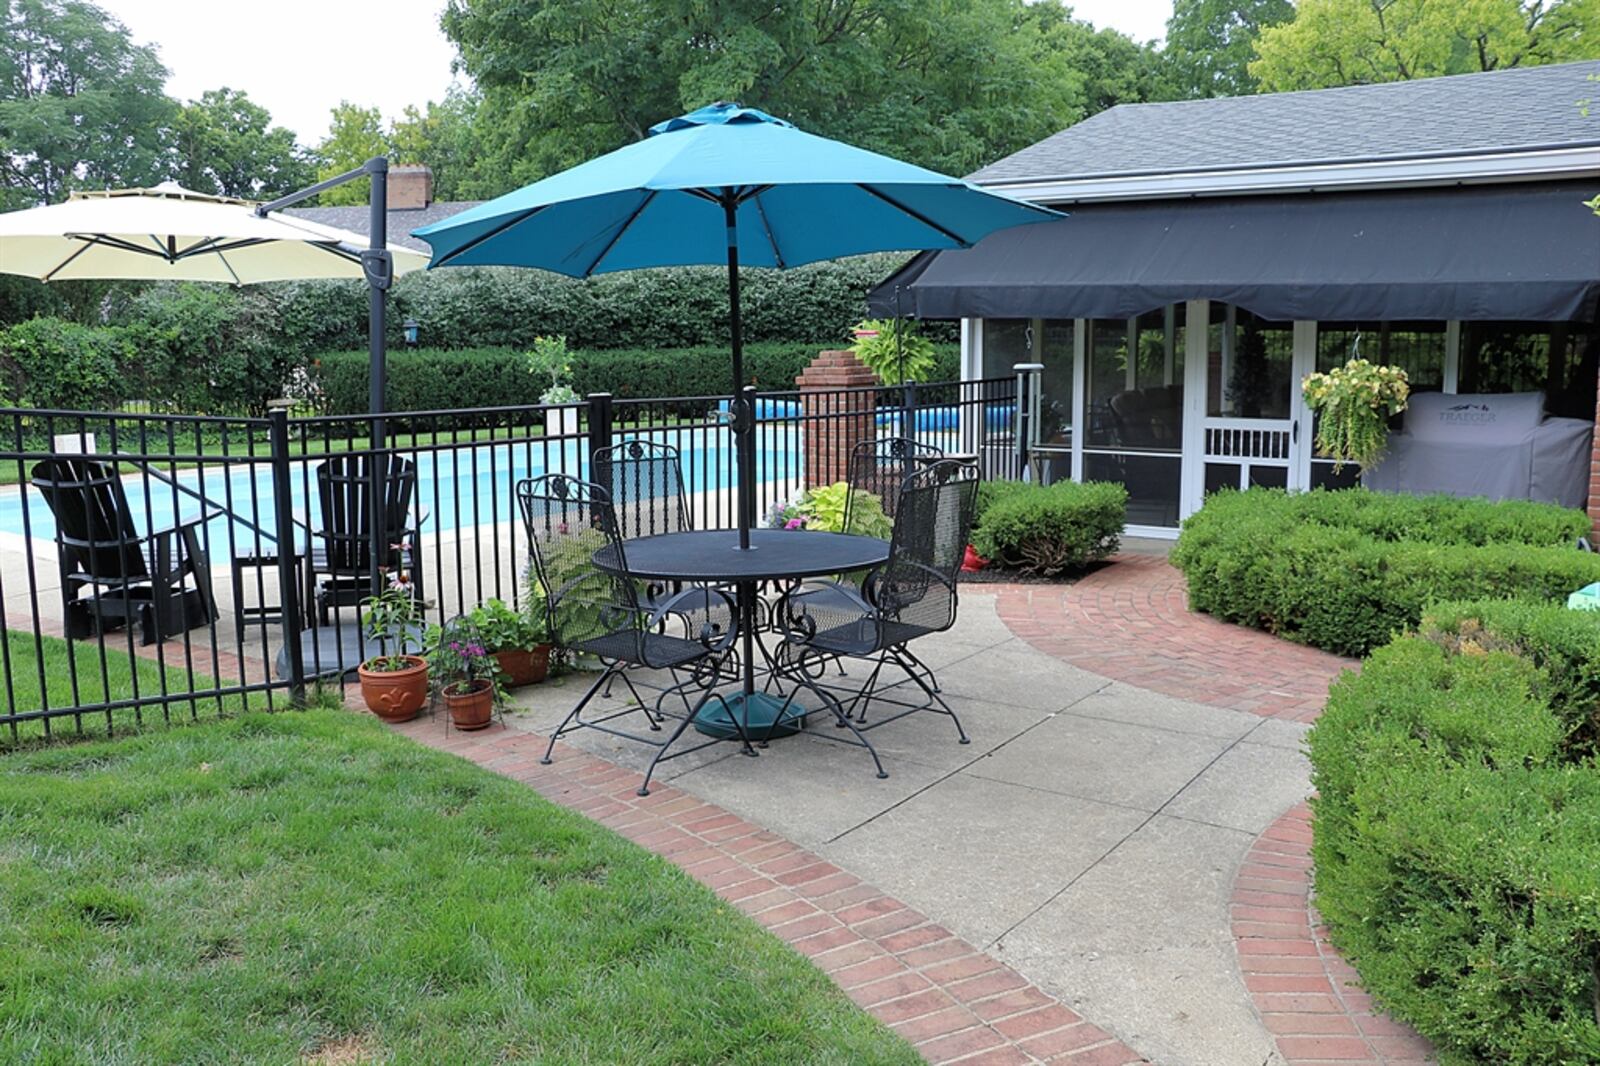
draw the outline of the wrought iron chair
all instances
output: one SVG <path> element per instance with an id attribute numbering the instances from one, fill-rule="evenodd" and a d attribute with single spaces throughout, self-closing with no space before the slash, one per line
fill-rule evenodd
<path id="1" fill-rule="evenodd" d="M 153 644 L 218 619 L 208 560 L 198 532 L 214 511 L 141 535 L 137 532 L 123 483 L 113 466 L 77 457 L 44 460 L 33 467 L 30 479 L 55 515 L 66 636 L 76 639 L 138 621 L 143 645 Z"/>
<path id="2" fill-rule="evenodd" d="M 331 609 L 358 605 L 370 593 L 372 516 L 369 454 L 333 456 L 315 469 L 322 527 L 312 532 L 312 551 L 307 569 L 308 603 L 314 602 L 319 622 L 328 626 Z M 417 487 L 417 470 L 412 460 L 396 455 L 384 456 L 382 518 L 387 556 L 379 565 L 407 568 L 419 600 L 423 595 L 417 529 L 427 515 L 413 516 L 412 503 Z"/>
<path id="3" fill-rule="evenodd" d="M 816 688 L 827 662 L 834 658 L 857 658 L 873 662 L 872 671 L 859 691 L 843 695 L 847 716 L 862 733 L 920 710 L 932 710 L 949 716 L 956 726 L 961 744 L 969 741 L 956 714 L 943 699 L 931 670 L 908 647 L 917 638 L 949 629 L 954 623 L 958 607 L 957 578 L 975 513 L 980 474 L 975 464 L 942 460 L 907 476 L 898 493 L 889 559 L 866 576 L 859 589 L 844 582 L 809 582 L 785 596 L 775 612 L 784 635 L 777 659 L 783 677 Z M 919 703 L 896 698 L 879 691 L 879 679 L 887 666 L 897 667 L 925 696 Z M 891 714 L 868 724 L 867 706 L 874 701 L 895 708 Z"/>
<path id="4" fill-rule="evenodd" d="M 852 448 L 848 469 L 849 494 L 846 501 L 845 529 L 849 531 L 852 514 L 862 493 L 870 493 L 880 501 L 885 515 L 894 518 L 900 491 L 907 477 L 926 466 L 945 458 L 942 449 L 905 437 L 887 437 L 860 441 Z"/>
<path id="5" fill-rule="evenodd" d="M 592 457 L 597 484 L 607 485 L 621 535 L 626 539 L 692 529 L 678 449 L 664 444 L 634 439 L 596 450 Z"/>
<path id="6" fill-rule="evenodd" d="M 721 741 L 715 739 L 667 754 L 708 701 L 723 699 L 713 691 L 722 674 L 721 663 L 734 647 L 737 613 L 735 602 L 720 589 L 698 586 L 683 590 L 651 608 L 640 602 L 637 580 L 628 573 L 623 540 L 608 491 L 599 486 L 555 473 L 519 482 L 517 492 L 550 631 L 558 649 L 597 656 L 605 668 L 552 735 L 542 763 L 550 764 L 555 741 L 579 728 L 592 728 L 657 748 L 638 793 L 645 796 L 656 765 Z M 584 707 L 613 679 L 621 679 L 637 703 L 592 719 L 583 718 Z M 645 701 L 626 671 L 632 667 L 666 672 L 671 679 L 652 704 Z M 610 724 L 618 718 L 642 712 L 650 730 L 659 733 L 666 718 L 677 718 L 678 725 L 664 741 Z M 662 633 L 661 620 L 669 614 L 690 620 L 692 637 Z M 671 706 L 673 700 L 682 701 L 682 713 Z M 752 750 L 740 727 L 745 750 Z"/>

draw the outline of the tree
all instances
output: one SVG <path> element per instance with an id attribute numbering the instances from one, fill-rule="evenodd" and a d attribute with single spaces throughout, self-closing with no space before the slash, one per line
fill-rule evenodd
<path id="1" fill-rule="evenodd" d="M 1117 34 L 1127 53 L 1071 19 L 1060 0 L 887 0 L 802 0 L 780 5 L 708 3 L 703 0 L 641 0 L 620 6 L 609 0 L 449 0 L 442 23 L 481 94 L 473 138 L 483 154 L 479 170 L 513 187 L 641 138 L 654 122 L 718 100 L 736 100 L 768 111 L 821 135 L 839 138 L 942 170 L 963 173 L 1058 130 L 1093 111 L 1088 87 L 1116 81 L 1105 71 L 1092 77 L 1072 66 L 1073 55 L 1091 55 L 1099 63 L 1139 56 L 1139 47 Z"/>
<path id="2" fill-rule="evenodd" d="M 166 135 L 176 106 L 162 91 L 166 73 L 152 48 L 134 45 L 124 27 L 99 8 L 83 0 L 0 0 L 0 207 L 20 207 L 62 199 L 68 191 L 80 187 L 155 185 L 167 175 Z"/>
<path id="3" fill-rule="evenodd" d="M 390 150 L 389 140 L 384 131 L 381 114 L 377 108 L 362 108 L 344 100 L 332 110 L 332 120 L 330 132 L 317 149 L 318 164 L 317 177 L 321 181 L 359 167 L 372 157 L 387 154 Z M 367 203 L 367 184 L 364 179 L 347 183 L 321 194 L 320 202 L 326 205 L 347 205 Z"/>
<path id="4" fill-rule="evenodd" d="M 1600 5 L 1593 0 L 1300 0 L 1294 20 L 1262 30 L 1249 71 L 1267 92 L 1384 82 L 1552 63 L 1600 56 Z"/>
<path id="5" fill-rule="evenodd" d="M 1258 84 L 1247 68 L 1255 53 L 1256 42 L 1263 29 L 1289 21 L 1296 14 L 1291 0 L 1175 0 L 1173 16 L 1169 19 L 1162 56 L 1163 76 L 1161 95 L 1168 99 L 1192 99 L 1250 94 L 1257 91 Z"/>
<path id="6" fill-rule="evenodd" d="M 408 105 L 402 115 L 391 123 L 387 138 L 393 162 L 427 164 L 433 172 L 434 194 L 437 199 L 450 200 L 492 196 L 504 191 L 503 181 L 479 172 L 477 165 L 479 154 L 474 123 L 477 106 L 476 96 L 454 85 L 441 102 L 429 102 L 425 110 Z"/>
<path id="7" fill-rule="evenodd" d="M 204 92 L 199 100 L 181 106 L 172 130 L 173 176 L 182 186 L 198 191 L 250 199 L 268 199 L 310 184 L 315 171 L 304 151 L 297 146 L 293 132 L 281 126 L 271 126 L 269 111 L 249 100 L 243 92 L 225 88 Z"/>

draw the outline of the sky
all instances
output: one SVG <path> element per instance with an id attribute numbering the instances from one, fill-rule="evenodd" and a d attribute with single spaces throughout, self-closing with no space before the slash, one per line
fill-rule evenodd
<path id="1" fill-rule="evenodd" d="M 166 92 L 182 101 L 197 98 L 203 91 L 224 86 L 242 91 L 271 112 L 275 123 L 292 129 L 303 144 L 315 145 L 326 135 L 331 109 L 344 99 L 361 106 L 376 106 L 391 120 L 409 104 L 420 106 L 443 97 L 452 82 L 451 62 L 456 53 L 437 25 L 446 0 L 275 0 L 270 4 L 225 4 L 207 0 L 97 0 L 98 4 L 124 24 L 138 43 L 154 44 L 170 74 Z M 1077 0 L 1071 4 L 1076 16 L 1098 26 L 1118 29 L 1142 42 L 1162 37 L 1172 0 Z M 250 12 L 217 18 L 221 8 Z"/>

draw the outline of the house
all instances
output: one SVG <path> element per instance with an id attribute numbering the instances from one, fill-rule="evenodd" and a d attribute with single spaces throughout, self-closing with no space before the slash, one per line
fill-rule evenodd
<path id="1" fill-rule="evenodd" d="M 1008 377 L 1016 363 L 1041 363 L 1042 412 L 1031 434 L 1042 477 L 1122 481 L 1130 491 L 1130 530 L 1167 536 L 1219 486 L 1315 487 L 1352 484 L 1359 472 L 1316 457 L 1299 382 L 1358 355 L 1405 368 L 1420 399 L 1370 480 L 1382 487 L 1560 498 L 1600 519 L 1600 450 L 1596 450 L 1600 220 L 1584 203 L 1600 192 L 1600 112 L 1587 114 L 1600 61 L 1398 83 L 1260 96 L 1118 106 L 988 166 L 970 177 L 988 188 L 1059 208 L 1068 218 L 996 233 L 972 249 L 923 254 L 873 291 L 876 312 L 960 320 L 964 377 Z"/>
<path id="2" fill-rule="evenodd" d="M 436 201 L 433 196 L 433 173 L 427 165 L 394 165 L 389 170 L 386 205 L 386 240 L 389 245 L 428 254 L 432 251 L 426 243 L 410 236 L 413 229 L 444 220 L 483 201 Z M 367 236 L 370 208 L 364 203 L 350 206 L 291 208 L 284 213 Z"/>

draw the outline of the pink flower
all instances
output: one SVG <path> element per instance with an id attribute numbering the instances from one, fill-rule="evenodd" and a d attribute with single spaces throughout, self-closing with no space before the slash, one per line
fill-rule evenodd
<path id="1" fill-rule="evenodd" d="M 797 530 L 804 529 L 805 525 L 805 519 L 801 517 L 790 518 L 785 525 L 785 530 Z"/>

